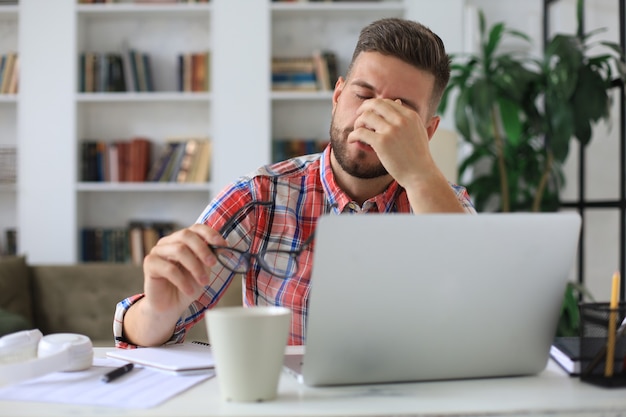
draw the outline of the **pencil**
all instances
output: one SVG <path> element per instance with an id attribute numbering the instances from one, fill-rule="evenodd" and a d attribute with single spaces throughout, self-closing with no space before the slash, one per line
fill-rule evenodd
<path id="1" fill-rule="evenodd" d="M 614 368 L 615 338 L 617 314 L 618 302 L 619 297 L 620 277 L 619 272 L 615 272 L 613 276 L 612 285 L 610 304 L 610 310 L 608 327 L 607 344 L 604 375 L 606 377 L 612 377 Z"/>

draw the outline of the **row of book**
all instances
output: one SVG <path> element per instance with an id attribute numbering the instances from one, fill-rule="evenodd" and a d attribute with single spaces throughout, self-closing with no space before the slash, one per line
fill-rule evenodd
<path id="1" fill-rule="evenodd" d="M 112 228 L 94 227 L 81 229 L 81 262 L 99 262 L 132 263 L 136 265 L 142 265 L 143 259 L 157 243 L 160 238 L 173 232 L 177 227 L 174 222 L 148 221 L 130 221 L 127 227 Z"/>
<path id="2" fill-rule="evenodd" d="M 212 149 L 212 144 L 210 140 L 206 138 L 191 138 L 182 140 L 172 140 L 168 141 L 157 157 L 148 174 L 147 181 L 158 182 L 193 183 L 203 183 L 209 181 Z"/>
<path id="3" fill-rule="evenodd" d="M 19 70 L 19 57 L 17 53 L 13 52 L 8 53 L 0 56 L 0 94 L 16 94 L 18 90 Z"/>
<path id="4" fill-rule="evenodd" d="M 80 54 L 79 61 L 79 92 L 151 92 L 156 91 L 151 58 L 149 54 L 124 46 L 122 52 L 85 52 Z M 177 71 L 178 91 L 185 92 L 200 92 L 209 90 L 210 70 L 210 53 L 206 51 L 198 52 L 182 53 L 177 56 Z"/>
<path id="5" fill-rule="evenodd" d="M 205 138 L 185 138 L 169 139 L 159 152 L 156 158 L 152 157 L 154 147 L 151 140 L 141 137 L 136 137 L 129 140 L 121 140 L 109 142 L 100 140 L 82 140 L 81 145 L 81 181 L 88 182 L 148 182 L 202 183 L 207 182 L 209 178 L 211 151 L 211 142 Z"/>
<path id="6" fill-rule="evenodd" d="M 210 90 L 210 60 L 211 54 L 207 51 L 201 52 L 178 54 L 178 91 L 185 92 L 204 92 Z"/>
<path id="7" fill-rule="evenodd" d="M 121 53 L 108 53 L 86 52 L 80 54 L 79 61 L 79 92 L 123 92 L 127 91 L 146 92 L 155 90 L 152 71 L 150 55 L 132 49 Z"/>
<path id="8" fill-rule="evenodd" d="M 136 137 L 129 140 L 120 140 L 112 142 L 107 142 L 100 140 L 82 140 L 81 145 L 81 180 L 85 182 L 142 182 L 146 181 L 151 162 L 152 142 L 146 138 Z"/>
<path id="9" fill-rule="evenodd" d="M 17 173 L 17 150 L 15 146 L 0 145 L 0 184 L 12 184 L 16 183 Z"/>
<path id="10" fill-rule="evenodd" d="M 330 51 L 315 51 L 311 56 L 289 57 L 273 57 L 271 66 L 272 78 L 272 89 L 275 91 L 329 91 L 333 89 L 338 77 L 338 71 L 337 58 L 335 53 Z"/>
<path id="11" fill-rule="evenodd" d="M 279 162 L 291 158 L 299 156 L 322 152 L 328 144 L 328 140 L 297 138 L 286 138 L 282 139 L 274 139 L 272 147 L 272 158 L 273 162 Z"/>

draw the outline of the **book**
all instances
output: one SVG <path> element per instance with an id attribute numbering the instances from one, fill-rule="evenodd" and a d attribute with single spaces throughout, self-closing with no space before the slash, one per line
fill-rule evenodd
<path id="1" fill-rule="evenodd" d="M 274 72 L 272 75 L 272 89 L 275 91 L 316 91 L 318 88 L 314 72 L 309 73 L 305 72 L 286 72 L 282 73 Z"/>
<path id="2" fill-rule="evenodd" d="M 207 139 L 199 141 L 199 148 L 193 161 L 191 166 L 190 173 L 187 178 L 187 182 L 199 183 L 203 183 L 208 181 L 210 177 L 212 143 Z"/>
<path id="3" fill-rule="evenodd" d="M 102 92 L 107 91 L 107 85 L 109 77 L 109 70 L 110 72 L 109 61 L 110 57 L 108 53 L 101 52 L 97 54 L 97 73 L 98 77 L 95 81 L 95 92 Z"/>
<path id="4" fill-rule="evenodd" d="M 102 141 L 97 141 L 96 146 L 96 181 L 100 182 L 107 181 L 107 163 L 106 159 L 107 151 L 107 144 Z"/>
<path id="5" fill-rule="evenodd" d="M 580 355 L 580 337 L 556 337 L 550 348 L 550 357 L 564 370 L 573 376 L 580 375 L 581 360 Z"/>
<path id="6" fill-rule="evenodd" d="M 6 244 L 5 254 L 8 255 L 17 255 L 17 230 L 13 228 L 12 228 L 5 230 Z"/>
<path id="7" fill-rule="evenodd" d="M 174 344 L 156 347 L 146 347 L 134 349 L 123 349 L 117 348 L 106 353 L 108 357 L 124 360 L 133 363 L 172 373 L 181 374 L 190 374 L 210 372 L 214 370 L 214 359 L 209 345 L 198 342 L 192 342 L 190 343 Z"/>
<path id="8" fill-rule="evenodd" d="M 133 137 L 129 144 L 129 156 L 128 177 L 128 181 L 135 182 L 142 182 L 146 181 L 150 166 L 151 144 L 149 139 L 142 137 Z"/>
<path id="9" fill-rule="evenodd" d="M 338 60 L 337 56 L 334 52 L 330 51 L 323 51 L 322 54 L 328 68 L 330 86 L 332 91 L 339 77 Z"/>
<path id="10" fill-rule="evenodd" d="M 0 94 L 9 94 L 9 86 L 12 80 L 15 62 L 17 58 L 17 53 L 8 53 L 6 57 L 5 62 L 3 69 L 3 74 L 2 83 L 0 87 Z"/>
<path id="11" fill-rule="evenodd" d="M 157 243 L 160 238 L 160 234 L 156 227 L 154 227 L 151 225 L 145 225 L 142 230 L 142 238 L 143 250 L 144 256 L 148 254 Z"/>
<path id="12" fill-rule="evenodd" d="M 117 141 L 118 155 L 118 177 L 120 182 L 128 182 L 130 179 L 130 167 L 131 163 L 130 154 L 130 142 L 125 140 Z"/>
<path id="13" fill-rule="evenodd" d="M 193 160 L 197 157 L 196 153 L 197 153 L 199 146 L 199 142 L 194 139 L 190 139 L 186 141 L 184 154 L 181 161 L 178 171 L 176 173 L 176 182 L 182 183 L 184 182 L 188 182 Z"/>
<path id="14" fill-rule="evenodd" d="M 321 51 L 315 50 L 313 54 L 315 65 L 315 74 L 318 85 L 318 89 L 321 91 L 331 91 L 330 77 L 328 69 L 328 65 L 325 57 L 323 56 Z"/>
<path id="15" fill-rule="evenodd" d="M 147 76 L 146 75 L 145 61 L 141 52 L 137 51 L 133 51 L 133 55 L 136 73 L 137 81 L 138 91 L 143 92 L 147 92 L 148 90 Z"/>
<path id="16" fill-rule="evenodd" d="M 16 55 L 14 61 L 12 72 L 10 75 L 7 94 L 17 94 L 18 90 L 19 78 L 19 72 L 20 60 L 18 55 Z"/>
<path id="17" fill-rule="evenodd" d="M 126 77 L 124 71 L 124 65 L 122 56 L 119 54 L 110 54 L 109 65 L 109 78 L 107 81 L 107 91 L 114 92 L 122 92 L 127 91 L 126 81 Z"/>
<path id="18" fill-rule="evenodd" d="M 83 92 L 95 92 L 95 80 L 94 80 L 96 72 L 97 58 L 96 54 L 92 52 L 87 52 L 83 54 L 85 58 L 80 60 L 84 65 L 84 67 L 80 69 L 84 72 L 84 88 Z"/>
<path id="19" fill-rule="evenodd" d="M 4 69 L 6 64 L 7 58 L 7 56 L 5 55 L 0 55 L 0 86 L 2 85 L 2 81 L 5 75 L 4 74 Z M 1 94 L 1 90 L 0 88 L 0 92 Z"/>
<path id="20" fill-rule="evenodd" d="M 127 236 L 128 248 L 127 257 L 134 265 L 143 265 L 143 259 L 157 243 L 159 239 L 172 233 L 178 226 L 173 222 L 167 221 L 139 220 L 132 220 L 129 222 Z"/>
<path id="21" fill-rule="evenodd" d="M 584 342 L 584 350 L 581 354 L 581 341 L 580 337 L 556 337 L 553 342 L 550 349 L 550 356 L 558 365 L 572 376 L 579 376 L 586 366 L 594 361 L 595 357 L 605 349 L 607 341 L 606 337 L 585 337 Z M 615 367 L 618 372 L 622 370 L 622 364 L 626 351 L 626 339 L 621 338 L 616 345 L 615 353 Z M 596 365 L 592 370 L 593 374 L 600 368 Z M 604 370 L 604 358 L 600 363 L 600 367 Z"/>
<path id="22" fill-rule="evenodd" d="M 134 92 L 138 91 L 136 69 L 135 65 L 133 52 L 129 46 L 127 42 L 123 41 L 121 48 L 121 55 L 122 65 L 126 91 L 130 92 Z"/>
<path id="23" fill-rule="evenodd" d="M 160 181 L 164 174 L 176 150 L 178 143 L 176 142 L 169 142 L 163 147 L 158 156 L 156 160 L 152 165 L 148 174 L 147 181 Z"/>
<path id="24" fill-rule="evenodd" d="M 80 257 L 82 262 L 99 262 L 126 263 L 130 261 L 129 246 L 128 242 L 129 237 L 127 228 L 113 227 L 85 227 L 80 230 L 81 239 L 80 252 Z"/>
<path id="25" fill-rule="evenodd" d="M 145 91 L 151 92 L 155 91 L 154 81 L 153 77 L 151 59 L 150 55 L 145 53 L 141 55 L 143 67 L 144 74 L 145 78 Z"/>
<path id="26" fill-rule="evenodd" d="M 208 53 L 202 52 L 192 54 L 191 87 L 191 91 L 198 92 L 207 91 L 208 63 Z"/>
<path id="27" fill-rule="evenodd" d="M 294 72 L 315 73 L 315 62 L 313 56 L 300 56 L 298 57 L 273 57 L 271 64 L 272 73 Z"/>
<path id="28" fill-rule="evenodd" d="M 272 151 L 272 162 L 280 162 L 298 156 L 322 152 L 328 144 L 328 140 L 300 138 L 276 138 L 273 140 Z"/>
<path id="29" fill-rule="evenodd" d="M 273 57 L 271 62 L 272 80 L 272 89 L 280 91 L 314 91 L 318 89 L 318 82 L 316 76 L 316 65 L 314 56 L 307 56 L 303 57 Z"/>
<path id="30" fill-rule="evenodd" d="M 131 262 L 135 265 L 142 266 L 145 255 L 143 248 L 143 226 L 138 223 L 131 223 L 129 226 L 129 246 L 130 256 Z"/>
<path id="31" fill-rule="evenodd" d="M 97 157 L 98 149 L 97 151 L 98 141 L 85 139 L 81 144 L 81 180 L 85 182 L 93 182 L 98 181 L 97 161 Z"/>
<path id="32" fill-rule="evenodd" d="M 158 181 L 163 182 L 176 182 L 177 176 L 178 171 L 184 155 L 186 146 L 186 140 L 181 140 L 174 139 L 170 141 L 173 142 L 174 149 Z"/>
<path id="33" fill-rule="evenodd" d="M 192 60 L 193 62 L 192 54 L 188 53 L 189 54 L 184 54 L 182 63 L 183 67 L 182 74 L 183 74 L 182 83 L 183 87 L 182 91 L 187 92 L 192 92 Z"/>
<path id="34" fill-rule="evenodd" d="M 120 182 L 120 169 L 118 147 L 118 143 L 110 143 L 107 149 L 107 160 L 109 176 L 108 176 L 107 180 L 111 182 Z"/>

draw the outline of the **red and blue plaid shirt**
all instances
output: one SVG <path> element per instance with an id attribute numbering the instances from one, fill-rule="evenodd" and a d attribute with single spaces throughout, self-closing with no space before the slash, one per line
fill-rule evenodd
<path id="1" fill-rule="evenodd" d="M 384 192 L 367 201 L 360 207 L 336 184 L 330 165 L 330 146 L 323 153 L 299 157 L 263 167 L 226 188 L 207 206 L 197 222 L 206 224 L 218 231 L 247 203 L 270 201 L 272 205 L 256 205 L 224 232 L 229 245 L 255 253 L 267 249 L 298 250 L 302 244 L 314 231 L 318 217 L 326 213 L 363 212 L 386 213 L 390 212 L 409 213 L 411 209 L 405 190 L 394 181 Z M 314 246 L 315 240 L 299 256 L 299 269 L 295 276 L 286 279 L 273 276 L 253 263 L 243 277 L 244 305 L 278 305 L 290 308 L 293 314 L 288 344 L 294 345 L 305 344 L 306 322 Z M 233 278 L 240 279 L 235 274 L 218 264 L 214 268 L 211 282 L 200 297 L 189 308 L 184 316 L 180 318 L 170 342 L 181 342 L 187 330 L 203 317 L 205 309 L 215 306 Z M 115 315 L 114 330 L 118 346 L 129 347 L 122 339 L 122 320 L 127 309 L 144 294 L 137 294 L 118 303 Z M 465 188 L 450 184 L 467 213 L 476 213 Z"/>

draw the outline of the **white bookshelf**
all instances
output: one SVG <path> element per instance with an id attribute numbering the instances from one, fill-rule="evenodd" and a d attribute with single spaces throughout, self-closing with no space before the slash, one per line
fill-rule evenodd
<path id="1" fill-rule="evenodd" d="M 360 28 L 370 21 L 383 16 L 407 16 L 426 22 L 433 15 L 464 4 L 464 0 L 431 1 L 427 0 L 390 0 L 378 2 L 312 3 L 275 3 L 268 0 L 213 0 L 208 4 L 135 4 L 128 0 L 117 4 L 78 5 L 76 0 L 21 0 L 13 13 L 20 16 L 20 49 L 24 68 L 19 101 L 0 102 L 0 118 L 4 107 L 14 108 L 20 151 L 17 193 L 19 247 L 32 263 L 73 263 L 79 260 L 80 231 L 83 226 L 120 227 L 135 219 L 173 220 L 183 226 L 194 222 L 208 201 L 227 183 L 271 160 L 272 137 L 283 135 L 324 137 L 329 132 L 331 92 L 293 93 L 271 91 L 270 63 L 272 54 L 308 54 L 315 48 L 335 50 L 340 58 L 340 73 L 345 71 Z M 213 142 L 211 180 L 208 184 L 102 183 L 81 182 L 79 176 L 79 143 L 84 137 L 106 140 L 128 139 L 136 135 L 146 136 L 159 145 L 171 136 L 208 136 Z M 116 51 L 124 39 L 153 56 L 157 91 L 153 93 L 78 93 L 78 57 L 81 50 Z M 211 50 L 211 91 L 204 93 L 178 93 L 176 87 L 174 53 L 205 49 Z M 462 21 L 453 13 L 441 27 L 455 43 L 462 44 Z M 6 208 L 0 206 L 4 218 Z"/>
<path id="2" fill-rule="evenodd" d="M 12 229 L 17 227 L 17 188 L 15 183 L 4 183 L 0 182 L 0 254 L 5 253 L 7 245 L 5 233 L 6 229 Z M 14 94 L 0 94 L 0 147 L 17 148 L 17 105 L 18 97 Z M 19 20 L 18 7 L 15 5 L 5 5 L 0 7 L 0 56 L 5 55 L 10 52 L 18 52 L 18 26 Z"/>
<path id="3" fill-rule="evenodd" d="M 93 139 L 108 142 L 136 137 L 147 137 L 152 143 L 151 161 L 155 161 L 166 140 L 173 138 L 211 137 L 210 114 L 211 94 L 207 92 L 178 92 L 177 54 L 211 50 L 210 4 L 118 4 L 76 5 L 78 35 L 77 52 L 122 52 L 124 44 L 148 54 L 151 59 L 155 92 L 91 93 L 77 93 L 77 150 L 82 140 Z M 172 222 L 182 227 L 194 222 L 199 209 L 208 203 L 210 184 L 181 184 L 82 182 L 79 177 L 76 188 L 78 230 L 84 228 L 112 228 L 128 226 L 132 220 Z M 78 239 L 78 247 L 84 244 Z"/>

